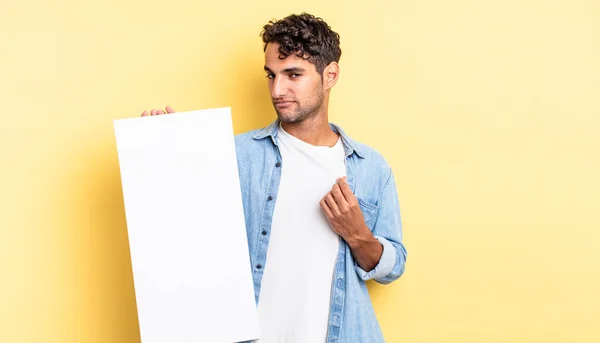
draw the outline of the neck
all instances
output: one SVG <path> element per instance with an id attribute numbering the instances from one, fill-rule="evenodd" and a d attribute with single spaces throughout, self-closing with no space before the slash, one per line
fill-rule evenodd
<path id="1" fill-rule="evenodd" d="M 313 116 L 297 123 L 286 123 L 282 122 L 281 124 L 284 130 L 291 135 L 309 144 L 316 146 L 325 146 L 332 147 L 338 142 L 338 134 L 331 130 L 328 119 L 327 104 L 325 101 L 321 110 Z"/>

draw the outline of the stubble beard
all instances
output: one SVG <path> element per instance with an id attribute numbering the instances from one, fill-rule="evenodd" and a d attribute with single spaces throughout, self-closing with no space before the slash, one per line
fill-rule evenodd
<path id="1" fill-rule="evenodd" d="M 286 115 L 281 113 L 274 104 L 275 110 L 280 121 L 288 124 L 299 123 L 305 120 L 310 118 L 315 117 L 320 110 L 323 104 L 324 97 L 323 92 L 315 92 L 313 98 L 311 98 L 315 100 L 308 104 L 308 107 L 303 107 L 300 103 L 296 102 L 296 107 L 291 115 Z"/>

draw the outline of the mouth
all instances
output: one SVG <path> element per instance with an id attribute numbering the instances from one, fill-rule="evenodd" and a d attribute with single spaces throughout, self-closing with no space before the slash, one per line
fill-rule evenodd
<path id="1" fill-rule="evenodd" d="M 275 107 L 280 108 L 285 108 L 290 106 L 295 102 L 293 101 L 278 101 L 274 102 Z"/>

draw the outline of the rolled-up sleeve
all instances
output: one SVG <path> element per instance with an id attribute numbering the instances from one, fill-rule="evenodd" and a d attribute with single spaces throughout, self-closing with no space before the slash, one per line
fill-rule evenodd
<path id="1" fill-rule="evenodd" d="M 376 239 L 380 242 L 383 247 L 383 251 L 379 261 L 373 270 L 368 272 L 364 270 L 355 262 L 355 268 L 360 278 L 366 281 L 372 279 L 380 283 L 385 284 L 391 283 L 397 279 L 404 273 L 407 254 L 406 250 L 402 242 L 402 227 L 401 223 L 399 202 L 393 173 L 390 167 L 389 175 L 380 195 L 378 203 L 378 213 L 372 232 Z"/>

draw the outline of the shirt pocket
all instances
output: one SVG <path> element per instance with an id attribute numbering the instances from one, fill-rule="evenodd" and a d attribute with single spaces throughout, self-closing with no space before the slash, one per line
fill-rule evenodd
<path id="1" fill-rule="evenodd" d="M 378 211 L 378 206 L 371 203 L 359 197 L 357 197 L 358 203 L 361 210 L 363 214 L 365 222 L 368 227 L 371 231 L 373 231 L 374 225 L 377 217 Z"/>

